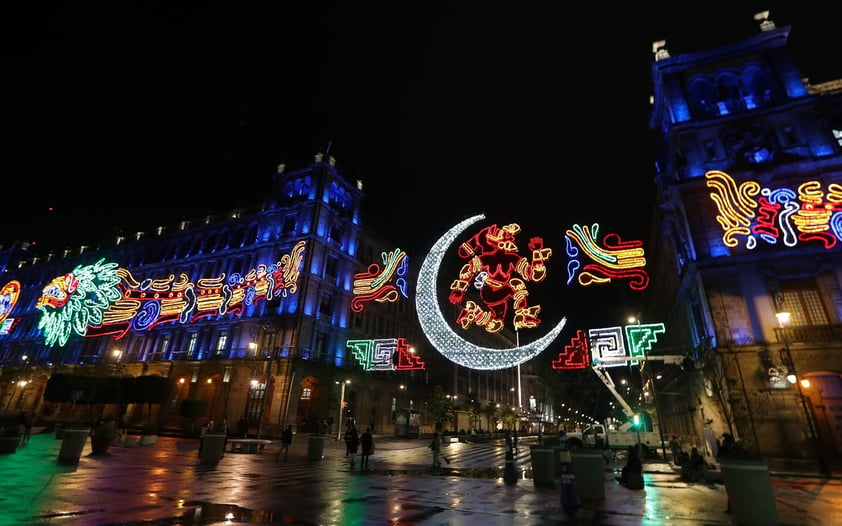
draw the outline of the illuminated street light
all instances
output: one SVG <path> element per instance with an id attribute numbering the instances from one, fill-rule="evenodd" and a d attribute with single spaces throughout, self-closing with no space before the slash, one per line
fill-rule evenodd
<path id="1" fill-rule="evenodd" d="M 781 329 L 780 333 L 784 348 L 781 350 L 785 353 L 782 357 L 785 362 L 787 370 L 787 381 L 796 386 L 797 390 L 808 427 L 808 432 L 814 448 L 819 469 L 823 474 L 829 474 L 830 472 L 825 462 L 822 452 L 817 427 L 810 412 L 802 387 L 809 387 L 809 380 L 803 378 L 801 382 L 797 381 L 798 377 L 792 356 L 789 343 L 789 339 L 786 332 L 786 327 L 789 323 L 791 316 L 789 312 L 784 311 L 780 311 L 775 313 Z"/>
<path id="2" fill-rule="evenodd" d="M 345 395 L 346 385 L 351 383 L 351 379 L 347 379 L 341 382 L 334 382 L 341 385 L 341 390 L 340 399 L 338 420 L 337 441 L 341 439 L 342 435 L 342 419 L 345 407 Z"/>

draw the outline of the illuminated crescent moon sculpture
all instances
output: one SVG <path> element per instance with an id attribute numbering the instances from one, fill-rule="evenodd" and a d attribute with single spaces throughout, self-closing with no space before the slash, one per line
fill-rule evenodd
<path id="1" fill-rule="evenodd" d="M 478 370 L 495 370 L 509 368 L 520 364 L 540 354 L 561 332 L 566 322 L 565 317 L 545 336 L 527 345 L 505 349 L 495 349 L 478 346 L 469 342 L 457 335 L 444 318 L 439 305 L 436 290 L 439 270 L 446 251 L 459 235 L 471 225 L 485 218 L 483 214 L 465 220 L 451 228 L 433 246 L 422 264 L 417 280 L 416 307 L 421 328 L 433 346 L 444 356 L 458 365 Z"/>

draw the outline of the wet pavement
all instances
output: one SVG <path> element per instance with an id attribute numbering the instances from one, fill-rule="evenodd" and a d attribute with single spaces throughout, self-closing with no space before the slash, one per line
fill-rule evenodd
<path id="1" fill-rule="evenodd" d="M 284 524 L 293 525 L 543 525 L 547 524 L 616 525 L 722 525 L 738 523 L 733 513 L 724 513 L 728 498 L 722 482 L 684 483 L 669 462 L 649 458 L 644 466 L 644 489 L 631 490 L 614 481 L 623 459 L 609 463 L 575 481 L 585 490 L 571 495 L 569 486 L 553 475 L 546 481 L 546 465 L 532 469 L 529 447 L 523 440 L 517 456 L 508 459 L 503 445 L 453 443 L 442 449 L 451 462 L 440 469 L 432 468 L 426 439 L 409 440 L 375 436 L 376 450 L 367 469 L 360 469 L 358 455 L 352 468 L 343 443 L 330 437 L 314 438 L 296 435 L 287 458 L 276 459 L 277 441 L 259 453 L 227 453 L 214 465 L 200 462 L 197 439 L 159 437 L 156 446 L 112 447 L 106 455 L 91 456 L 89 441 L 77 464 L 68 465 L 57 462 L 61 441 L 52 434 L 38 434 L 12 454 L 0 456 L 0 524 L 121 525 L 155 524 L 160 525 Z M 810 474 L 772 472 L 771 483 L 774 501 L 766 504 L 779 525 L 822 525 L 835 523 L 842 504 L 842 481 L 839 477 L 821 478 Z M 764 508 L 763 501 L 750 503 L 753 508 Z"/>

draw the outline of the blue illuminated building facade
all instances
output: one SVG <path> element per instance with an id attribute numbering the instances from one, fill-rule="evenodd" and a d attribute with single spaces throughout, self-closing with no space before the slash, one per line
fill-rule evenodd
<path id="1" fill-rule="evenodd" d="M 505 401 L 515 380 L 512 372 L 470 372 L 451 363 L 430 347 L 419 326 L 414 304 L 414 277 L 423 255 L 409 255 L 389 280 L 395 291 L 388 301 L 369 301 L 353 309 L 355 277 L 377 266 L 384 269 L 384 254 L 400 254 L 399 247 L 382 238 L 363 218 L 363 183 L 349 181 L 339 173 L 334 157 L 319 152 L 311 165 L 293 171 L 279 165 L 266 200 L 252 209 L 236 209 L 223 216 L 202 218 L 114 239 L 95 247 L 85 246 L 59 253 L 41 253 L 32 246 L 18 244 L 1 250 L 3 286 L 18 282 L 19 288 L 3 288 L 0 362 L 3 366 L 1 411 L 35 410 L 43 419 L 88 420 L 90 409 L 75 405 L 76 414 L 68 415 L 69 405 L 54 407 L 42 400 L 49 376 L 57 372 L 83 372 L 119 376 L 159 375 L 173 380 L 174 392 L 151 416 L 161 427 L 178 428 L 196 424 L 178 416 L 179 406 L 184 399 L 208 400 L 209 407 L 201 422 L 211 419 L 218 425 L 227 417 L 232 428 L 242 415 L 250 422 L 250 433 L 276 436 L 289 423 L 299 432 L 323 431 L 326 420 L 337 433 L 341 401 L 347 404 L 341 415 L 379 433 L 392 430 L 396 408 L 419 408 L 435 384 L 462 400 Z M 379 340 L 377 368 L 352 355 L 348 340 Z M 120 416 L 129 426 L 149 421 L 148 408 L 136 403 Z M 45 322 L 44 310 L 56 313 Z"/>
<path id="2" fill-rule="evenodd" d="M 655 162 L 658 207 L 653 225 L 652 300 L 648 312 L 671 328 L 664 337 L 662 348 L 682 351 L 692 358 L 683 367 L 663 366 L 651 369 L 655 389 L 663 428 L 715 456 L 715 439 L 728 432 L 744 442 L 750 451 L 769 459 L 790 458 L 824 471 L 842 454 L 842 176 L 842 80 L 812 85 L 798 70 L 788 47 L 790 27 L 778 27 L 763 13 L 758 34 L 726 46 L 671 56 L 667 42 L 655 43 L 652 73 L 654 92 L 650 126 L 659 136 L 661 148 Z"/>

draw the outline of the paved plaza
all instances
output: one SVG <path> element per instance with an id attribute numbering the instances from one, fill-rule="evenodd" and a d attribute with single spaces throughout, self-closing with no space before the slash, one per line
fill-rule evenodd
<path id="1" fill-rule="evenodd" d="M 277 441 L 257 453 L 226 453 L 216 466 L 200 463 L 197 439 L 160 437 L 155 446 L 113 447 L 107 455 L 91 456 L 89 442 L 77 465 L 62 465 L 56 460 L 61 443 L 53 434 L 39 434 L 15 453 L 1 456 L 0 524 L 113 525 L 203 525 L 260 524 L 315 525 L 468 525 L 472 526 L 573 524 L 628 525 L 734 525 L 734 515 L 725 513 L 727 499 L 724 484 L 712 482 L 684 483 L 670 464 L 661 460 L 646 461 L 643 490 L 630 490 L 613 480 L 622 463 L 612 462 L 602 470 L 603 500 L 571 499 L 562 495 L 561 479 L 542 486 L 533 482 L 529 448 L 523 446 L 514 461 L 516 480 L 510 480 L 504 447 L 499 444 L 450 443 L 443 452 L 452 462 L 443 469 L 433 469 L 426 439 L 406 440 L 376 435 L 377 448 L 369 470 L 360 470 L 358 459 L 352 467 L 343 442 L 324 436 L 318 461 L 308 459 L 309 437 L 296 435 L 287 459 L 276 459 Z M 842 506 L 842 484 L 839 478 L 825 478 L 795 473 L 773 475 L 774 510 L 780 525 L 822 525 L 834 523 Z"/>

